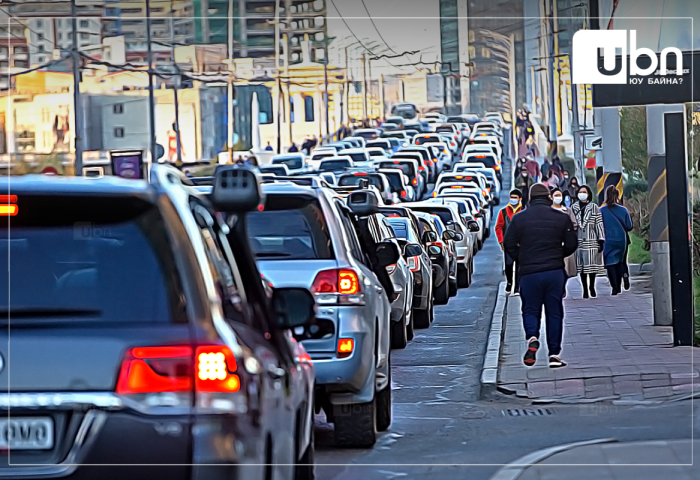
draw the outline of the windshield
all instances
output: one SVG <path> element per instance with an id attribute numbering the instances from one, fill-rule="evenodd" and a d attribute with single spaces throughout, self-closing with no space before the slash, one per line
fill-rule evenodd
<path id="1" fill-rule="evenodd" d="M 0 240 L 2 250 L 8 253 L 0 257 L 0 269 L 7 273 L 0 278 L 0 310 L 12 312 L 12 323 L 21 323 L 37 318 L 60 317 L 72 321 L 119 323 L 165 323 L 186 321 L 179 303 L 179 277 L 165 223 L 157 207 L 140 199 L 128 197 L 46 196 L 27 195 L 21 198 L 23 212 L 32 213 L 26 216 L 20 214 L 2 222 Z"/>
<path id="2" fill-rule="evenodd" d="M 381 156 L 385 156 L 386 154 L 387 153 L 383 150 L 372 150 L 367 152 L 370 157 Z"/>
<path id="3" fill-rule="evenodd" d="M 401 177 L 402 173 L 396 172 L 381 172 L 385 175 L 389 182 L 391 191 L 400 193 L 404 189 Z"/>
<path id="4" fill-rule="evenodd" d="M 324 158 L 328 158 L 332 157 L 336 155 L 334 152 L 321 152 L 323 153 L 318 153 L 313 155 L 312 158 L 314 160 L 320 160 Z"/>
<path id="5" fill-rule="evenodd" d="M 493 156 L 489 156 L 476 154 L 470 154 L 466 156 L 465 161 L 467 163 L 481 163 L 490 168 L 495 166 L 496 162 Z"/>
<path id="6" fill-rule="evenodd" d="M 333 259 L 334 255 L 330 236 L 322 209 L 316 200 L 309 203 L 304 201 L 287 197 L 280 197 L 270 196 L 267 201 L 265 211 L 251 211 L 247 216 L 247 232 L 251 242 L 251 248 L 258 259 L 290 260 L 301 259 Z"/>
<path id="7" fill-rule="evenodd" d="M 379 168 L 397 168 L 402 170 L 409 178 L 413 178 L 416 174 L 415 169 L 413 164 L 408 162 L 394 161 L 387 162 L 380 162 Z"/>
<path id="8" fill-rule="evenodd" d="M 346 168 L 351 166 L 350 160 L 326 160 L 321 163 L 319 168 L 319 172 L 337 172 L 342 171 Z"/>
<path id="9" fill-rule="evenodd" d="M 299 169 L 303 167 L 303 161 L 301 157 L 293 156 L 295 157 L 281 157 L 273 159 L 272 164 L 281 164 L 286 165 L 290 169 Z"/>

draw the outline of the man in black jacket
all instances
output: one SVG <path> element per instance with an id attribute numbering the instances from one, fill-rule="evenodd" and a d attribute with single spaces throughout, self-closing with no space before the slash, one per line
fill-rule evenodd
<path id="1" fill-rule="evenodd" d="M 538 183 L 530 187 L 530 201 L 529 208 L 513 216 L 504 238 L 504 249 L 519 264 L 520 286 L 523 322 L 528 346 L 523 362 L 528 366 L 534 365 L 538 348 L 542 309 L 544 305 L 546 317 L 547 344 L 549 357 L 549 366 L 555 368 L 567 365 L 560 357 L 564 315 L 563 300 L 567 276 L 564 267 L 564 258 L 574 253 L 577 247 L 577 237 L 570 219 L 568 215 L 553 209 L 549 189 L 546 185 Z"/>

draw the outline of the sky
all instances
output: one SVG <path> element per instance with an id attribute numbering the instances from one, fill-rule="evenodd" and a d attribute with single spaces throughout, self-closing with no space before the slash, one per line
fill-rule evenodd
<path id="1" fill-rule="evenodd" d="M 390 66 L 388 62 L 396 66 L 419 61 L 433 62 L 439 58 L 440 44 L 439 21 L 439 0 L 363 0 L 377 28 L 372 25 L 361 0 L 327 0 L 329 37 L 336 39 L 331 45 L 331 49 L 356 43 L 353 33 L 374 53 L 392 55 L 409 51 L 422 51 L 420 53 L 389 59 L 376 60 L 372 62 L 373 73 L 396 73 L 396 69 Z M 354 55 L 358 58 L 364 51 L 360 45 L 355 47 Z M 404 72 L 416 71 L 412 66 L 399 69 Z M 334 59 L 331 51 L 330 60 Z M 395 51 L 390 50 L 386 44 Z"/>

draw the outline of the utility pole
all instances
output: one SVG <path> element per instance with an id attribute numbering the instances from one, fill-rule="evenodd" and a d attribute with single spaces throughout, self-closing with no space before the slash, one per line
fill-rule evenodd
<path id="1" fill-rule="evenodd" d="M 371 68 L 371 58 L 367 58 L 368 85 L 368 96 L 374 92 L 374 88 L 373 84 Z M 376 97 L 372 95 L 373 97 L 370 109 L 368 112 L 368 118 L 374 115 L 375 111 Z"/>
<path id="2" fill-rule="evenodd" d="M 383 74 L 380 74 L 379 85 L 380 110 L 380 114 L 383 121 L 386 117 L 385 105 L 384 98 L 384 85 Z"/>
<path id="3" fill-rule="evenodd" d="M 285 55 L 284 66 L 284 73 L 287 80 L 287 91 L 288 103 L 289 119 L 288 123 L 289 141 L 290 147 L 293 140 L 292 109 L 293 101 L 291 91 L 289 61 L 290 61 L 289 48 L 289 43 L 288 34 L 284 32 L 283 36 L 283 40 Z"/>
<path id="4" fill-rule="evenodd" d="M 554 66 L 555 62 L 554 53 L 554 38 L 555 32 L 553 14 L 554 0 L 550 0 L 548 17 L 549 29 L 549 37 L 548 41 L 550 58 L 547 60 L 548 64 L 549 89 L 549 113 L 550 119 L 549 124 L 549 141 L 552 142 L 556 141 L 557 137 L 557 127 L 556 104 L 555 106 L 556 98 L 554 87 Z"/>
<path id="5" fill-rule="evenodd" d="M 232 16 L 233 10 L 234 0 L 229 0 L 228 5 L 228 48 L 229 70 L 229 78 L 227 83 L 228 121 L 227 141 L 229 157 L 229 162 L 233 164 L 233 139 L 234 135 L 233 94 L 233 60 L 234 56 L 233 37 L 234 33 Z"/>
<path id="6" fill-rule="evenodd" d="M 281 99 L 282 95 L 280 67 L 280 56 L 279 52 L 280 46 L 280 7 L 279 5 L 281 0 L 275 0 L 275 34 L 274 38 L 275 50 L 275 69 L 277 77 L 277 100 L 276 131 L 277 138 L 276 141 L 276 153 L 281 155 L 281 114 L 282 104 Z"/>
<path id="7" fill-rule="evenodd" d="M 177 157 L 176 164 L 178 167 L 182 166 L 182 154 L 180 128 L 179 117 L 179 105 L 178 90 L 181 78 L 180 72 L 175 59 L 175 47 L 174 20 L 174 0 L 170 0 L 170 32 L 171 48 L 173 65 L 178 74 L 174 78 L 173 92 L 174 94 L 174 106 L 175 120 L 174 129 L 176 137 L 176 151 Z"/>
<path id="8" fill-rule="evenodd" d="M 585 178 L 585 166 L 582 161 L 581 140 L 580 133 L 579 116 L 578 93 L 577 86 L 572 80 L 571 84 L 572 92 L 572 109 L 573 113 L 572 118 L 572 126 L 574 145 L 574 156 L 576 167 L 576 176 L 580 179 Z M 574 27 L 573 20 L 569 14 L 567 29 L 570 31 L 568 32 L 573 32 Z M 571 69 L 571 55 L 569 55 L 569 69 Z M 572 48 L 571 43 L 568 48 Z"/>
<path id="9" fill-rule="evenodd" d="M 153 73 L 153 57 L 152 50 L 151 27 L 150 4 L 150 0 L 146 0 L 145 4 L 146 10 L 147 49 L 148 63 L 149 97 L 149 110 L 150 142 L 151 162 L 156 163 L 158 159 L 156 157 L 156 134 L 155 111 L 155 107 Z M 75 32 L 74 35 L 74 42 L 76 42 L 75 37 Z M 74 26 L 75 24 L 75 17 L 74 19 Z"/>
<path id="10" fill-rule="evenodd" d="M 330 141 L 330 135 L 329 112 L 329 94 L 328 90 L 329 86 L 328 77 L 328 44 L 327 35 L 324 35 L 324 82 L 325 86 L 324 91 L 325 121 L 326 125 L 326 142 Z"/>
<path id="11" fill-rule="evenodd" d="M 351 116 L 350 115 L 350 72 L 348 58 L 348 48 L 347 45 L 344 49 L 345 55 L 345 84 L 346 108 L 346 114 L 347 122 L 349 125 Z M 342 111 L 341 113 L 341 123 L 342 121 Z"/>
<path id="12" fill-rule="evenodd" d="M 72 34 L 72 59 L 73 81 L 74 113 L 74 147 L 75 151 L 74 168 L 76 176 L 82 176 L 83 172 L 83 155 L 82 132 L 82 114 L 80 88 L 81 78 L 79 49 L 77 27 L 77 8 L 75 0 L 71 0 Z M 8 114 L 13 113 L 8 110 Z"/>
<path id="13" fill-rule="evenodd" d="M 363 79 L 363 91 L 364 95 L 363 110 L 363 125 L 367 122 L 368 116 L 368 102 L 367 79 L 366 62 L 365 55 L 363 52 L 362 57 Z"/>

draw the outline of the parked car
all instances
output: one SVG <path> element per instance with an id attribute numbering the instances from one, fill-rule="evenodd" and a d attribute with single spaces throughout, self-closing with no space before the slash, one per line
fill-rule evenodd
<path id="1" fill-rule="evenodd" d="M 419 232 L 411 219 L 397 214 L 388 209 L 393 207 L 386 207 L 379 210 L 386 216 L 391 227 L 403 250 L 403 254 L 413 275 L 413 320 L 415 328 L 428 328 L 432 320 L 433 312 L 433 286 L 432 263 L 429 255 L 421 240 Z"/>
<path id="2" fill-rule="evenodd" d="M 456 282 L 456 255 L 451 251 L 452 247 L 442 239 L 440 228 L 437 223 L 440 219 L 435 216 L 428 213 L 414 211 L 413 213 L 418 219 L 421 225 L 422 236 L 421 238 L 430 255 L 434 273 L 433 280 L 433 297 L 435 305 L 446 305 L 450 297 L 450 282 Z M 430 248 L 435 247 L 440 249 L 439 253 Z"/>
<path id="3" fill-rule="evenodd" d="M 3 277 L 0 301 L 13 318 L 3 329 L 2 354 L 9 361 L 8 342 L 12 335 L 12 377 L 8 368 L 0 373 L 5 388 L 0 404 L 13 415 L 2 420 L 4 431 L 23 432 L 8 438 L 13 464 L 4 459 L 0 476 L 11 478 L 36 478 L 48 476 L 79 478 L 111 478 L 120 464 L 119 475 L 135 480 L 217 478 L 286 479 L 313 478 L 312 365 L 297 356 L 290 330 L 310 326 L 316 304 L 307 289 L 265 288 L 239 228 L 227 226 L 217 212 L 221 207 L 234 211 L 240 220 L 262 203 L 256 174 L 245 168 L 238 169 L 239 178 L 250 180 L 249 187 L 227 198 L 231 190 L 219 183 L 208 196 L 199 193 L 184 174 L 170 166 L 154 164 L 150 172 L 151 182 L 114 178 L 29 176 L 12 178 L 11 190 L 22 210 L 4 222 L 6 245 L 15 267 Z M 235 166 L 227 165 L 217 171 L 217 179 L 229 175 Z M 232 250 L 229 241 L 245 247 Z M 224 437 L 228 448 L 219 448 Z"/>
<path id="4" fill-rule="evenodd" d="M 474 247 L 471 242 L 473 238 L 465 233 L 470 229 L 463 220 L 456 205 L 449 203 L 442 204 L 431 202 L 411 203 L 410 208 L 414 211 L 421 211 L 439 216 L 443 223 L 449 230 L 453 230 L 456 234 L 453 239 L 455 245 L 457 256 L 457 288 L 467 288 L 471 283 L 474 265 L 473 258 Z"/>
<path id="5" fill-rule="evenodd" d="M 420 164 L 417 159 L 397 159 L 395 160 L 383 161 L 375 163 L 376 168 L 380 169 L 391 168 L 400 168 L 408 178 L 416 193 L 416 197 L 420 197 L 426 189 L 426 184 L 424 178 L 419 170 Z"/>
<path id="6" fill-rule="evenodd" d="M 357 235 L 356 213 L 378 213 L 376 203 L 367 205 L 369 194 L 358 192 L 365 202 L 345 202 L 319 183 L 313 183 L 309 186 L 281 183 L 263 185 L 266 196 L 265 209 L 250 216 L 247 229 L 261 271 L 276 286 L 309 288 L 315 296 L 318 307 L 314 330 L 308 330 L 300 340 L 313 362 L 316 374 L 316 408 L 325 412 L 329 422 L 334 423 L 336 443 L 344 447 L 369 447 L 375 443 L 377 431 L 386 430 L 391 422 L 391 371 L 389 367 L 391 308 L 389 298 L 395 292 L 385 267 L 396 263 L 400 254 L 394 244 L 379 244 L 371 251 Z"/>
<path id="7" fill-rule="evenodd" d="M 422 162 L 424 166 L 425 166 L 429 173 L 429 183 L 434 183 L 437 177 L 437 164 L 438 164 L 437 160 L 433 160 L 433 152 L 428 147 L 422 146 L 417 146 L 414 145 L 400 149 L 399 153 L 416 153 L 421 155 Z"/>

